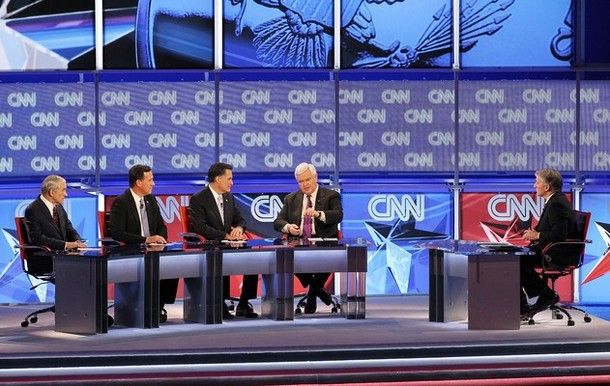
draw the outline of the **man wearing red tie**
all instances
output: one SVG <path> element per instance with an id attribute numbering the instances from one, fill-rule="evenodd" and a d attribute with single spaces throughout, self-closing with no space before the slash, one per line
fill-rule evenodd
<path id="1" fill-rule="evenodd" d="M 302 163 L 296 167 L 294 175 L 300 190 L 289 194 L 285 197 L 283 206 L 274 223 L 274 229 L 281 232 L 289 237 L 298 237 L 306 240 L 312 237 L 332 238 L 337 237 L 338 229 L 338 224 L 342 221 L 343 215 L 341 199 L 339 193 L 333 190 L 319 186 L 317 180 L 317 172 L 314 164 Z M 308 287 L 307 301 L 304 313 L 316 313 L 316 298 L 319 297 L 325 304 L 330 305 L 332 300 L 330 294 L 324 289 L 324 285 L 331 273 L 311 273 L 307 274 L 296 274 L 303 286 Z"/>
<path id="2" fill-rule="evenodd" d="M 30 239 L 34 245 L 45 246 L 52 250 L 65 250 L 74 249 L 87 246 L 80 239 L 80 235 L 73 227 L 62 204 L 67 194 L 67 188 L 65 179 L 57 175 L 49 175 L 42 182 L 40 196 L 31 203 L 25 210 L 25 218 L 28 222 Z M 28 269 L 33 273 L 45 273 L 52 272 L 53 263 L 50 255 L 38 255 L 34 254 L 28 258 Z"/>

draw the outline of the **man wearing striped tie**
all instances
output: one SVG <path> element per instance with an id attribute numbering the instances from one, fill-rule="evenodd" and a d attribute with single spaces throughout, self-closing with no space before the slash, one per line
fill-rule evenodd
<path id="1" fill-rule="evenodd" d="M 294 174 L 300 190 L 289 194 L 285 197 L 283 206 L 274 223 L 274 229 L 281 232 L 289 238 L 300 238 L 307 240 L 312 237 L 333 238 L 338 236 L 338 224 L 342 221 L 343 213 L 340 194 L 334 190 L 318 186 L 317 173 L 314 165 L 307 163 L 301 163 L 296 168 Z M 326 305 L 331 305 L 331 295 L 324 289 L 324 285 L 331 273 L 310 273 L 306 274 L 296 274 L 303 286 L 308 287 L 307 300 L 304 313 L 315 313 L 317 308 L 316 298 L 320 298 Z"/>
<path id="2" fill-rule="evenodd" d="M 113 201 L 110 217 L 110 236 L 115 240 L 125 244 L 165 244 L 167 239 L 167 229 L 160 212 L 156 199 L 151 193 L 155 185 L 152 170 L 148 165 L 135 165 L 129 169 L 129 187 Z M 168 303 L 174 303 L 179 279 L 166 279 L 160 281 L 160 322 L 166 322 L 167 313 L 163 306 Z"/>

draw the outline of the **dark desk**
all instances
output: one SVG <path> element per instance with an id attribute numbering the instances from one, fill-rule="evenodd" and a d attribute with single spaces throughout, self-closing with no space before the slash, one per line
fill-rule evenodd
<path id="1" fill-rule="evenodd" d="M 472 241 L 441 240 L 420 245 L 429 249 L 429 271 L 430 285 L 429 308 L 429 321 L 446 322 L 468 319 L 469 329 L 519 329 L 520 323 L 520 257 L 531 254 L 527 248 L 517 248 L 510 250 L 496 250 L 482 246 Z"/>
<path id="2" fill-rule="evenodd" d="M 116 325 L 144 328 L 159 327 L 158 314 L 159 285 L 158 272 L 158 254 L 146 254 L 139 247 L 90 250 L 73 253 L 62 253 L 54 255 L 55 283 L 55 331 L 83 334 L 105 333 L 108 329 L 107 318 L 107 283 L 115 283 L 114 315 Z"/>
<path id="3" fill-rule="evenodd" d="M 260 240 L 249 240 L 246 244 L 219 249 L 215 252 L 222 255 L 223 275 L 244 274 L 262 274 L 263 283 L 262 310 L 263 315 L 278 320 L 294 320 L 294 300 L 293 273 L 338 272 L 341 309 L 341 314 L 348 319 L 365 318 L 365 300 L 367 261 L 367 246 L 349 241 L 327 241 L 305 242 L 298 240 Z"/>
<path id="4" fill-rule="evenodd" d="M 365 318 L 365 275 L 367 268 L 367 245 L 351 245 L 347 243 L 325 242 L 304 245 L 274 240 L 254 240 L 239 244 L 209 243 L 187 247 L 174 244 L 152 250 L 141 246 L 115 247 L 71 253 L 60 253 L 54 256 L 56 276 L 56 331 L 85 334 L 105 333 L 108 329 L 106 315 L 108 283 L 115 283 L 115 324 L 124 326 L 143 328 L 159 328 L 159 279 L 185 278 L 184 321 L 212 324 L 222 322 L 222 275 L 241 274 L 261 274 L 263 279 L 262 314 L 276 320 L 292 320 L 294 316 L 293 272 L 340 272 L 341 313 L 348 318 Z"/>

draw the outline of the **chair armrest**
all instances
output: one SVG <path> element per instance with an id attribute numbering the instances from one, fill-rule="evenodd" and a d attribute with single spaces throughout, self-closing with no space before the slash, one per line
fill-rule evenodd
<path id="1" fill-rule="evenodd" d="M 196 233 L 192 232 L 182 232 L 178 234 L 183 240 L 183 242 L 193 244 L 200 244 L 204 243 L 206 239 L 202 236 Z"/>
<path id="2" fill-rule="evenodd" d="M 31 251 L 39 251 L 49 253 L 53 251 L 49 248 L 45 246 L 40 246 L 25 244 L 19 244 L 21 245 L 16 245 L 15 244 L 14 249 L 26 250 Z"/>
<path id="3" fill-rule="evenodd" d="M 548 254 L 549 250 L 559 247 L 569 245 L 584 245 L 588 243 L 592 243 L 592 240 L 571 240 L 570 239 L 563 241 L 549 244 L 542 250 L 541 254 L 544 255 Z"/>
<path id="4" fill-rule="evenodd" d="M 120 245 L 122 244 L 120 242 L 111 238 L 107 237 L 105 238 L 101 238 L 97 240 L 100 241 L 102 246 L 107 247 L 121 246 Z"/>

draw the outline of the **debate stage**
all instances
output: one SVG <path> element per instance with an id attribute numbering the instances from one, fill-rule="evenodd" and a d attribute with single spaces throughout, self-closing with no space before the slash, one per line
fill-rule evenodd
<path id="1" fill-rule="evenodd" d="M 423 296 L 367 297 L 366 319 L 348 320 L 330 312 L 328 307 L 320 305 L 316 315 L 295 315 L 294 321 L 275 321 L 261 318 L 252 320 L 238 318 L 219 325 L 186 324 L 181 320 L 182 304 L 169 305 L 169 321 L 154 329 L 112 327 L 107 334 L 79 335 L 54 332 L 52 314 L 42 314 L 38 323 L 22 328 L 19 321 L 33 306 L 0 306 L 0 383 L 61 384 L 272 384 L 364 383 L 465 384 L 586 384 L 610 382 L 610 322 L 593 316 L 592 323 L 584 323 L 580 313 L 575 317 L 576 325 L 569 328 L 564 320 L 553 320 L 549 311 L 538 316 L 536 325 L 522 324 L 520 330 L 490 331 L 468 330 L 467 322 L 438 323 L 428 322 L 428 296 Z M 260 310 L 260 303 L 254 302 L 254 308 Z"/>

